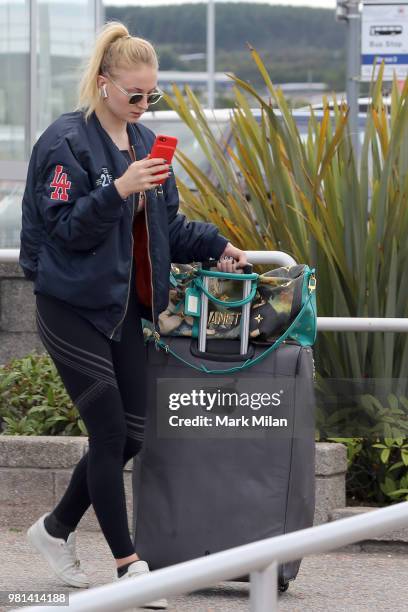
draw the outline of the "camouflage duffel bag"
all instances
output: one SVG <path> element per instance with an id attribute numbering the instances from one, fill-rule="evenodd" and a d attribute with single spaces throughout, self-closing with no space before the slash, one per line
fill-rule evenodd
<path id="1" fill-rule="evenodd" d="M 289 337 L 303 346 L 310 346 L 314 344 L 316 336 L 316 309 L 315 286 L 316 282 L 314 270 L 303 264 L 276 268 L 261 275 L 251 275 L 257 277 L 253 282 L 254 296 L 251 302 L 249 337 L 252 342 L 272 343 L 286 330 L 308 300 L 302 316 Z M 199 305 L 203 286 L 200 278 L 204 273 L 199 265 L 179 264 L 172 264 L 170 277 L 171 285 L 168 308 L 159 315 L 160 336 L 174 336 L 197 337 L 199 324 L 199 306 L 193 314 L 188 306 L 192 294 Z M 212 339 L 235 339 L 240 337 L 241 306 L 232 306 L 228 303 L 240 302 L 242 298 L 242 283 L 237 281 L 241 275 L 237 273 L 237 280 L 227 277 L 228 273 L 212 272 L 208 279 L 208 299 L 207 338 Z M 152 324 L 143 319 L 144 333 L 147 339 L 152 333 Z"/>

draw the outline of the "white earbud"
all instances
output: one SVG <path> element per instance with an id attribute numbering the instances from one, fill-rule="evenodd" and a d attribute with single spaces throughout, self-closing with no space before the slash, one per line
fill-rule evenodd
<path id="1" fill-rule="evenodd" d="M 103 98 L 107 98 L 108 96 L 108 94 L 106 88 L 106 84 L 103 84 L 101 90 L 101 94 Z"/>

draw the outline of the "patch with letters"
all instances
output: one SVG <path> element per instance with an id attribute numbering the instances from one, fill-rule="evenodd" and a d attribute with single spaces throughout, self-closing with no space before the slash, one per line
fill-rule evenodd
<path id="1" fill-rule="evenodd" d="M 112 181 L 113 177 L 111 173 L 109 172 L 107 168 L 103 167 L 101 171 L 100 177 L 96 180 L 96 185 L 104 187 L 108 186 Z"/>
<path id="2" fill-rule="evenodd" d="M 52 190 L 50 196 L 51 199 L 55 200 L 68 201 L 69 197 L 68 191 L 71 187 L 72 182 L 68 180 L 67 174 L 64 170 L 64 167 L 61 165 L 56 165 L 54 175 L 52 180 L 50 183 L 50 187 Z"/>

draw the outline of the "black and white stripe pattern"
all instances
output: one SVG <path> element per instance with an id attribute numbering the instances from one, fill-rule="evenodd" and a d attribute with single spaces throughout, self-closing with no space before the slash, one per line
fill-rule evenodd
<path id="1" fill-rule="evenodd" d="M 133 438 L 142 442 L 144 438 L 145 421 L 146 417 L 134 415 L 130 413 L 125 411 L 125 418 L 128 428 L 127 435 L 132 438 Z"/>
<path id="2" fill-rule="evenodd" d="M 50 356 L 60 363 L 64 364 L 85 375 L 94 379 L 91 385 L 81 392 L 73 401 L 77 408 L 82 410 L 106 391 L 109 386 L 119 389 L 113 365 L 109 360 L 95 353 L 82 349 L 59 337 L 46 325 L 37 308 L 36 309 L 36 319 L 38 331 L 42 341 Z M 127 428 L 127 436 L 143 443 L 146 417 L 137 415 L 124 411 Z"/>
<path id="3" fill-rule="evenodd" d="M 42 318 L 37 307 L 36 312 L 36 317 L 39 334 L 44 345 L 50 355 L 60 362 L 71 367 L 76 370 L 99 381 L 103 381 L 107 384 L 117 388 L 118 386 L 115 373 L 111 362 L 107 359 L 89 351 L 80 348 L 60 338 L 49 329 Z"/>
<path id="4" fill-rule="evenodd" d="M 79 410 L 79 408 L 83 409 L 92 401 L 94 401 L 98 397 L 103 394 L 108 386 L 106 382 L 99 380 L 97 380 L 89 387 L 76 398 L 74 403 Z"/>

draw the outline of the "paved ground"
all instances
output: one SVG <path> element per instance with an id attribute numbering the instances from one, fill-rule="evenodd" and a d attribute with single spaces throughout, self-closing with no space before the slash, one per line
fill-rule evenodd
<path id="1" fill-rule="evenodd" d="M 379 612 L 406 612 L 408 608 L 408 554 L 404 552 L 392 552 L 380 548 L 375 552 L 359 552 L 347 550 L 308 557 L 303 560 L 297 579 L 291 583 L 288 591 L 279 597 L 279 610 L 293 612 L 362 612 L 375 610 Z M 47 564 L 26 540 L 24 530 L 0 528 L 0 590 L 27 591 L 31 590 L 80 592 L 60 584 L 48 568 Z M 169 612 L 228 612 L 249 610 L 248 583 L 219 583 L 216 587 L 169 599 Z M 77 540 L 78 554 L 85 571 L 90 577 L 94 587 L 110 582 L 115 566 L 106 542 L 100 533 L 80 531 Z M 10 610 L 13 606 L 4 605 L 2 600 L 0 611 Z"/>

